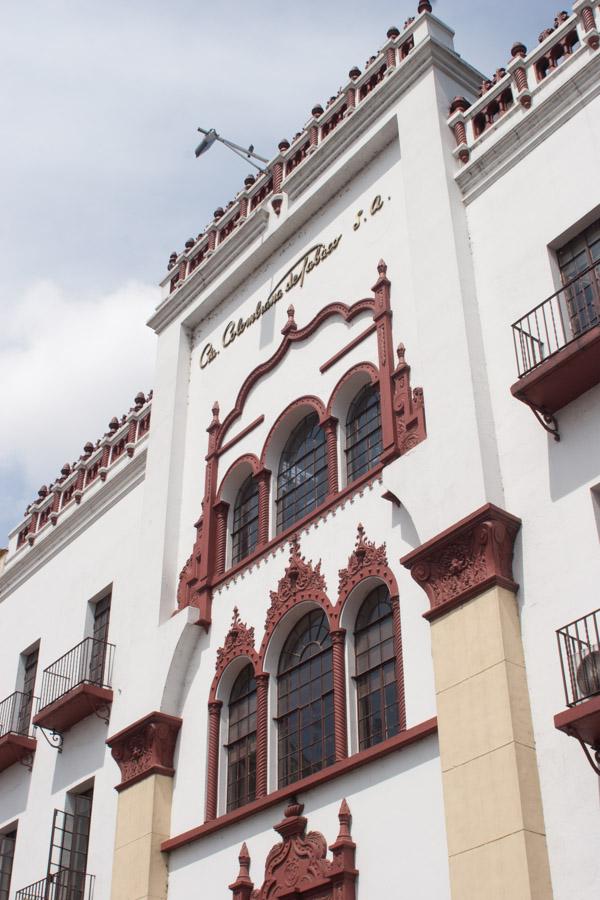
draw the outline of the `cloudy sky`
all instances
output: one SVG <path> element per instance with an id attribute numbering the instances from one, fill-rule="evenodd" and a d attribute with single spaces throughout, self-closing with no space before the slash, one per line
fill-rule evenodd
<path id="1" fill-rule="evenodd" d="M 144 323 L 158 299 L 157 283 L 164 273 L 169 253 L 202 230 L 215 208 L 233 198 L 249 168 L 219 145 L 199 161 L 193 157 L 197 126 L 214 127 L 237 143 L 252 143 L 268 158 L 282 137 L 291 137 L 309 117 L 311 107 L 337 91 L 353 65 L 360 65 L 384 42 L 387 28 L 415 13 L 418 0 L 305 0 L 301 3 L 231 1 L 219 5 L 200 0 L 0 0 L 1 166 L 0 239 L 3 261 L 0 271 L 0 548 L 41 484 L 53 481 L 63 463 L 77 458 L 84 443 L 102 435 L 110 418 L 127 410 L 136 392 L 152 387 L 155 339 Z M 552 22 L 556 10 L 550 0 L 437 0 L 434 12 L 456 29 L 456 50 L 487 74 L 507 62 L 515 39 L 534 47 L 539 32 Z"/>

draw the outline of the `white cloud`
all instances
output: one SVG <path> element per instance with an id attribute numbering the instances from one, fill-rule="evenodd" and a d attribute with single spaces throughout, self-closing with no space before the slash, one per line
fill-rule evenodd
<path id="1" fill-rule="evenodd" d="M 130 282 L 103 296 L 69 296 L 52 281 L 37 281 L 27 287 L 5 312 L 0 341 L 0 382 L 3 386 L 2 407 L 2 440 L 0 444 L 0 493 L 10 497 L 13 493 L 3 481 L 17 473 L 19 480 L 30 489 L 30 499 L 35 498 L 38 486 L 53 480 L 64 463 L 77 459 L 85 442 L 105 433 L 109 419 L 128 410 L 138 390 L 148 391 L 151 387 L 155 357 L 155 335 L 143 324 L 158 300 L 158 289 L 141 283 Z M 2 510 L 5 528 L 17 524 L 23 513 L 21 506 Z"/>

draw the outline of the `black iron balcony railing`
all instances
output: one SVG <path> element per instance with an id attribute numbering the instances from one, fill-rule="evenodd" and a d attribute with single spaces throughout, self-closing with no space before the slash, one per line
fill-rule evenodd
<path id="1" fill-rule="evenodd" d="M 91 638 L 87 638 L 61 657 L 44 670 L 43 675 L 39 711 L 58 700 L 79 685 L 90 684 L 102 688 L 111 688 L 114 650 L 113 644 Z"/>
<path id="2" fill-rule="evenodd" d="M 565 694 L 567 706 L 572 707 L 594 695 L 600 693 L 600 610 L 597 610 L 558 630 L 557 635 Z"/>
<path id="3" fill-rule="evenodd" d="M 15 900 L 93 900 L 95 881 L 95 876 L 66 869 L 60 869 L 55 873 L 35 883 L 16 892 Z"/>
<path id="4" fill-rule="evenodd" d="M 519 378 L 529 373 L 551 356 L 561 350 L 596 325 L 600 324 L 600 260 L 592 265 L 549 298 L 541 303 L 512 325 L 514 345 Z"/>
<path id="5" fill-rule="evenodd" d="M 30 693 L 15 692 L 0 702 L 0 738 L 7 734 L 16 734 L 29 737 L 31 732 L 31 717 L 32 713 L 33 697 Z"/>

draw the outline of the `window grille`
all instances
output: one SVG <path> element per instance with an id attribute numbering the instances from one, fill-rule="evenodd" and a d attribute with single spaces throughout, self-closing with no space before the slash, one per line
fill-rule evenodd
<path id="1" fill-rule="evenodd" d="M 232 688 L 229 704 L 229 717 L 228 740 L 227 813 L 255 799 L 256 793 L 256 686 L 252 665 L 247 665 L 238 676 Z"/>
<path id="2" fill-rule="evenodd" d="M 366 385 L 357 395 L 351 405 L 348 413 L 346 425 L 346 449 L 347 477 L 348 483 L 352 482 L 375 466 L 379 460 L 382 448 L 380 405 L 380 398 L 378 385 Z"/>
<path id="3" fill-rule="evenodd" d="M 16 839 L 16 829 L 8 833 L 0 834 L 0 900 L 9 900 L 10 887 Z"/>
<path id="4" fill-rule="evenodd" d="M 237 495 L 234 506 L 232 537 L 232 564 L 234 565 L 246 557 L 255 549 L 258 539 L 258 500 L 259 496 L 258 482 L 250 475 L 242 485 Z"/>
<path id="5" fill-rule="evenodd" d="M 399 720 L 392 610 L 388 589 L 382 585 L 371 592 L 362 604 L 356 621 L 355 632 L 356 677 L 358 712 L 359 750 L 366 749 L 398 733 L 399 729 Z"/>
<path id="6" fill-rule="evenodd" d="M 600 219 L 587 228 L 558 252 L 558 260 L 563 284 L 567 286 L 564 292 L 572 333 L 576 336 L 600 322 Z"/>
<path id="7" fill-rule="evenodd" d="M 335 761 L 333 685 L 331 639 L 325 614 L 320 610 L 314 610 L 306 615 L 298 622 L 285 642 L 278 667 L 278 739 L 279 787 L 283 787 L 322 769 Z"/>
<path id="8" fill-rule="evenodd" d="M 35 649 L 24 655 L 23 697 L 20 705 L 17 728 L 17 732 L 21 734 L 28 734 L 31 718 L 34 690 L 38 664 L 39 648 Z"/>
<path id="9" fill-rule="evenodd" d="M 325 499 L 327 492 L 327 468 L 326 439 L 324 431 L 320 426 L 317 413 L 311 413 L 299 423 L 292 433 L 285 447 L 280 461 L 277 485 L 277 533 L 284 531 L 321 504 Z"/>

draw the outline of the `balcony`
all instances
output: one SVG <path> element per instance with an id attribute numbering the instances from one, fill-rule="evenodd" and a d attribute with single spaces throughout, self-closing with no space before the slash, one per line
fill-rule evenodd
<path id="1" fill-rule="evenodd" d="M 63 868 L 41 880 L 16 892 L 15 900 L 93 900 L 95 881 L 95 876 Z"/>
<path id="2" fill-rule="evenodd" d="M 591 747 L 595 754 L 596 762 L 600 764 L 600 612 L 599 609 L 558 630 L 557 635 L 567 709 L 555 716 L 554 720 L 556 728 L 571 736 L 576 737 L 582 745 L 593 767 L 596 768 L 587 747 Z"/>
<path id="3" fill-rule="evenodd" d="M 588 268 L 556 293 L 533 309 L 512 325 L 514 345 L 519 379 L 511 388 L 512 394 L 542 416 L 548 426 L 557 411 L 600 382 L 600 260 Z"/>
<path id="4" fill-rule="evenodd" d="M 87 638 L 44 670 L 39 708 L 33 719 L 33 724 L 61 735 L 75 724 L 93 713 L 108 721 L 108 711 L 114 695 L 111 689 L 114 645 L 91 638 Z"/>
<path id="5" fill-rule="evenodd" d="M 31 695 L 20 692 L 15 692 L 0 703 L 0 772 L 4 770 L 16 762 L 21 762 L 31 768 L 32 757 L 36 747 L 36 741 L 31 735 L 31 712 L 33 699 Z"/>

